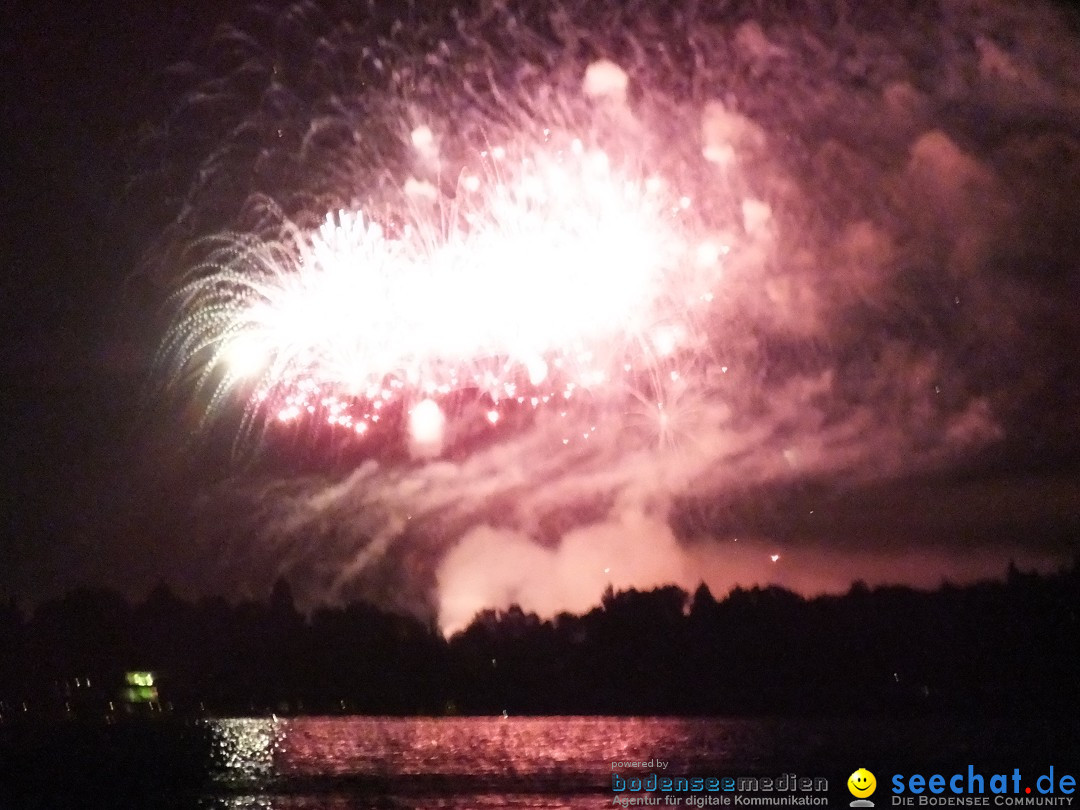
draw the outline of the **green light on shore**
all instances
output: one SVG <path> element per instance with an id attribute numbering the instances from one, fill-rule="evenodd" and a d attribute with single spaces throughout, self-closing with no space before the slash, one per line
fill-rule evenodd
<path id="1" fill-rule="evenodd" d="M 156 687 L 130 687 L 125 690 L 124 696 L 127 702 L 132 703 L 150 703 L 158 700 L 158 693 Z"/>
<path id="2" fill-rule="evenodd" d="M 148 671 L 130 671 L 125 674 L 125 681 L 127 686 L 123 691 L 123 697 L 126 702 L 132 704 L 143 704 L 156 702 L 159 698 L 158 690 L 155 684 L 155 678 L 153 673 Z"/>

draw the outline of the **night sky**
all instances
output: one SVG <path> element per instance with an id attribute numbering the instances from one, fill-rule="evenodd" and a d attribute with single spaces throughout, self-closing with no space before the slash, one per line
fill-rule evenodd
<path id="1" fill-rule="evenodd" d="M 132 511 L 140 502 L 137 483 L 141 449 L 137 423 L 153 404 L 138 400 L 149 375 L 155 313 L 135 291 L 149 232 L 162 224 L 134 211 L 127 193 L 133 169 L 130 153 L 150 106 L 151 76 L 183 52 L 185 39 L 208 26 L 195 4 L 144 6 L 138 11 L 122 3 L 81 11 L 30 3 L 7 4 L 3 13 L 2 216 L 4 375 L 4 535 L 0 567 L 5 589 L 31 598 L 81 583 L 99 581 L 105 572 L 123 568 L 125 559 L 146 540 L 132 526 Z"/>
<path id="2" fill-rule="evenodd" d="M 3 453 L 0 592 L 30 603 L 77 585 L 108 585 L 137 597 L 162 579 L 185 593 L 263 596 L 282 574 L 306 602 L 360 596 L 423 613 L 438 609 L 449 627 L 477 608 L 517 601 L 543 613 L 595 604 L 607 572 L 618 587 L 707 580 L 714 590 L 771 581 L 808 593 L 844 590 L 853 579 L 934 586 L 943 580 L 1003 575 L 1008 561 L 1052 571 L 1080 552 L 1080 218 L 1080 26 L 1055 5 L 1018 22 L 981 4 L 919 4 L 909 31 L 890 12 L 838 21 L 801 12 L 756 21 L 738 5 L 697 25 L 731 51 L 701 50 L 712 63 L 684 88 L 650 39 L 625 13 L 626 37 L 583 37 L 571 54 L 538 67 L 559 77 L 560 92 L 577 93 L 588 65 L 608 57 L 634 78 L 623 112 L 646 129 L 659 118 L 694 126 L 666 135 L 675 173 L 701 183 L 692 164 L 711 143 L 705 107 L 730 139 L 741 174 L 722 191 L 745 199 L 732 207 L 740 248 L 730 293 L 704 332 L 735 382 L 711 389 L 699 368 L 688 368 L 685 418 L 669 447 L 604 438 L 596 450 L 546 451 L 555 427 L 543 413 L 481 440 L 467 430 L 436 460 L 381 446 L 369 452 L 328 440 L 266 437 L 237 451 L 233 438 L 243 402 L 212 427 L 200 427 L 199 395 L 170 389 L 155 358 L 170 322 L 167 301 L 186 242 L 241 226 L 246 194 L 270 192 L 292 218 L 315 200 L 345 204 L 352 198 L 323 155 L 297 158 L 303 189 L 280 167 L 260 176 L 229 123 L 252 122 L 260 153 L 275 167 L 289 163 L 291 132 L 305 132 L 329 96 L 371 108 L 334 113 L 351 128 L 383 133 L 401 109 L 438 132 L 476 132 L 482 113 L 461 108 L 464 90 L 446 77 L 480 57 L 502 67 L 532 52 L 484 45 L 507 21 L 496 13 L 449 36 L 449 56 L 430 64 L 435 90 L 412 84 L 408 103 L 384 100 L 396 86 L 314 78 L 300 66 L 321 52 L 234 14 L 267 46 L 248 78 L 215 63 L 216 25 L 231 15 L 221 4 L 96 5 L 91 12 L 15 2 L 0 18 L 0 305 Z M 340 64 L 365 34 L 338 23 L 361 12 L 308 13 Z M 299 103 L 278 114 L 243 82 L 268 81 L 275 58 Z M 423 59 L 424 26 L 413 11 L 416 34 L 398 33 L 386 60 Z M 219 114 L 191 100 L 211 86 L 237 101 Z M 745 200 L 767 200 L 772 217 L 760 232 Z M 633 419 L 632 408 L 605 403 L 603 425 Z M 359 186 L 371 165 L 339 153 Z M 213 139 L 238 147 L 213 161 Z M 798 30 L 820 44 L 798 52 Z M 695 30 L 693 23 L 665 20 L 673 31 Z"/>

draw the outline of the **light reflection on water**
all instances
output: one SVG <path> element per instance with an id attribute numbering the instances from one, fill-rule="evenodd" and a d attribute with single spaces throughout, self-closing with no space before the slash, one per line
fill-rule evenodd
<path id="1" fill-rule="evenodd" d="M 394 718 L 326 717 L 282 719 L 240 718 L 206 721 L 214 740 L 214 782 L 222 793 L 205 806 L 223 810 L 293 810 L 376 807 L 427 808 L 505 807 L 524 808 L 578 808 L 609 806 L 612 762 L 660 757 L 680 772 L 754 767 L 763 758 L 761 722 L 622 718 Z"/>
<path id="2" fill-rule="evenodd" d="M 221 768 L 225 777 L 229 779 L 257 779 L 273 776 L 275 771 L 275 755 L 279 739 L 279 724 L 276 720 L 263 718 L 234 718 L 224 720 L 212 721 L 208 724 L 213 736 L 213 747 L 212 756 L 215 764 Z"/>
<path id="3" fill-rule="evenodd" d="M 607 782 L 613 761 L 646 759 L 659 756 L 681 767 L 714 764 L 751 766 L 763 756 L 761 722 L 623 718 L 410 718 L 316 717 L 288 719 L 238 718 L 207 721 L 215 739 L 214 760 L 225 779 L 280 777 L 362 777 L 398 779 L 412 777 L 494 777 L 575 778 L 586 787 Z"/>
<path id="4" fill-rule="evenodd" d="M 787 773 L 826 778 L 841 792 L 847 775 L 860 762 L 899 768 L 906 762 L 922 765 L 987 761 L 988 757 L 1016 756 L 1046 736 L 1041 722 L 1022 728 L 1013 722 L 920 718 L 910 720 L 814 719 L 533 718 L 408 718 L 308 717 L 284 719 L 237 718 L 204 721 L 214 740 L 211 787 L 198 806 L 210 810 L 358 810 L 362 808 L 445 808 L 565 808 L 572 810 L 612 806 L 611 780 L 612 762 L 658 758 L 669 762 L 666 773 L 704 775 L 775 775 Z"/>

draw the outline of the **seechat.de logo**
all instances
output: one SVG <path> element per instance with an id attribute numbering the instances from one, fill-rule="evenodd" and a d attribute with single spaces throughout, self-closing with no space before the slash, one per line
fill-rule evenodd
<path id="1" fill-rule="evenodd" d="M 867 798 L 875 792 L 877 784 L 875 776 L 865 768 L 861 767 L 852 773 L 847 782 L 848 789 L 855 799 L 850 803 L 850 807 L 874 807 L 874 803 Z"/>

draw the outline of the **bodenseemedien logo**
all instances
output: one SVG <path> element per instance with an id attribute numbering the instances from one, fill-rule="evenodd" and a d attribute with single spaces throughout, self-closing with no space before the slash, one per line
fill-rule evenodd
<path id="1" fill-rule="evenodd" d="M 877 784 L 875 776 L 867 769 L 861 767 L 852 773 L 847 782 L 848 789 L 854 798 L 850 803 L 849 807 L 874 807 L 874 803 L 867 798 L 875 792 Z"/>
<path id="2" fill-rule="evenodd" d="M 820 777 L 800 777 L 793 773 L 785 773 L 775 777 L 765 776 L 683 776 L 662 774 L 655 772 L 642 773 L 636 770 L 625 775 L 612 773 L 613 805 L 624 807 L 661 805 L 686 807 L 737 806 L 770 807 L 775 806 L 829 806 L 828 779 Z M 666 767 L 669 763 L 659 760 L 650 760 L 656 762 L 658 767 Z M 623 767 L 631 763 L 613 762 L 612 767 Z"/>

